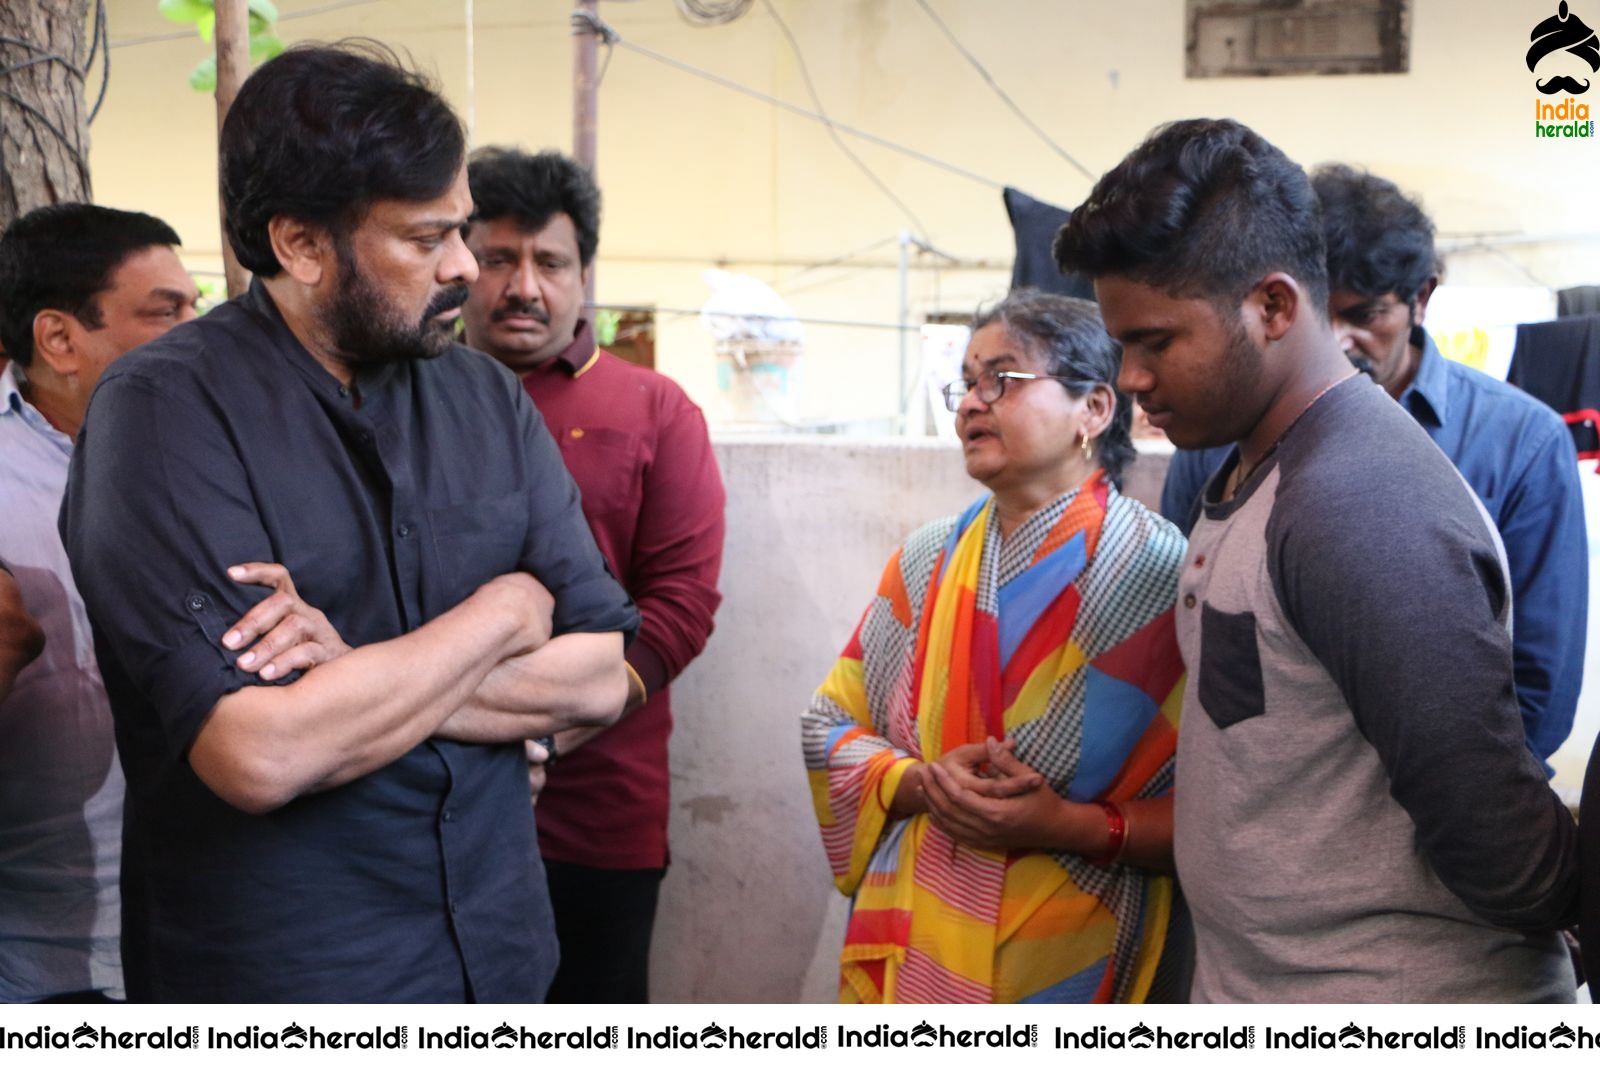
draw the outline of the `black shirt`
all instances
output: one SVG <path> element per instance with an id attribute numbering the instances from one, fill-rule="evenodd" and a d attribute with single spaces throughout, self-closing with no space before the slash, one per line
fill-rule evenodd
<path id="1" fill-rule="evenodd" d="M 248 293 L 121 359 L 101 378 L 72 462 L 61 530 L 94 630 L 128 784 L 124 837 L 124 963 L 131 997 L 165 1001 L 531 1001 L 541 999 L 556 963 L 556 948 L 520 745 L 482 746 L 429 740 L 380 770 L 332 790 L 304 796 L 265 816 L 251 816 L 221 801 L 192 773 L 185 755 L 210 710 L 224 695 L 261 680 L 236 668 L 221 635 L 270 590 L 231 582 L 225 568 L 248 561 L 282 562 L 301 592 L 353 646 L 393 639 L 446 612 L 495 575 L 523 569 L 537 577 L 555 596 L 555 632 L 634 632 L 638 612 L 605 570 L 556 447 L 515 377 L 486 356 L 457 345 L 435 360 L 375 365 L 346 389 L 305 352 L 258 283 Z"/>

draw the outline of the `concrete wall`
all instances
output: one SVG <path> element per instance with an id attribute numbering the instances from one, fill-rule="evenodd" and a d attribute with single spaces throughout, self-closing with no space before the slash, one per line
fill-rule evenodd
<path id="1" fill-rule="evenodd" d="M 716 450 L 728 488 L 728 540 L 721 586 L 725 597 L 709 647 L 674 687 L 672 865 L 664 885 L 653 954 L 653 996 L 661 1002 L 793 1002 L 833 1000 L 847 903 L 832 887 L 814 818 L 800 751 L 798 717 L 858 622 L 890 552 L 910 531 L 928 520 L 958 511 L 983 490 L 966 477 L 959 452 L 949 444 L 786 437 L 718 440 Z M 1129 491 L 1148 501 L 1164 475 L 1166 458 L 1147 454 L 1130 472 Z"/>
<path id="2" fill-rule="evenodd" d="M 1193 115 L 1236 116 L 1307 164 L 1335 158 L 1367 166 L 1422 194 L 1445 239 L 1471 234 L 1544 240 L 1450 256 L 1452 283 L 1569 286 L 1600 280 L 1600 248 L 1592 193 L 1596 143 L 1536 140 L 1532 131 L 1533 79 L 1523 62 L 1531 26 L 1554 13 L 1555 0 L 1413 0 L 1409 74 L 1185 80 L 1183 0 L 1066 3 L 1061 0 L 938 0 L 932 6 L 1027 114 L 1096 175 L 1112 166 L 1157 123 Z M 607 198 L 597 277 L 601 301 L 695 310 L 709 295 L 700 273 L 715 264 L 754 274 L 776 287 L 802 316 L 834 323 L 808 326 L 802 418 L 871 421 L 894 413 L 897 351 L 897 292 L 895 234 L 916 227 L 831 141 L 823 127 L 616 46 L 600 90 L 599 175 Z M 832 117 L 1067 207 L 1081 202 L 1091 183 L 1007 111 L 917 5 L 901 0 L 773 0 L 797 39 L 818 94 Z M 91 163 L 100 202 L 157 213 L 179 228 L 192 267 L 216 268 L 214 104 L 185 83 L 206 45 L 156 15 L 157 0 L 108 0 L 113 59 L 109 95 L 92 131 Z M 478 142 L 569 147 L 571 104 L 571 3 L 476 0 L 475 127 Z M 967 311 L 1006 288 L 1013 244 L 998 189 L 857 140 L 850 146 L 920 219 L 933 244 L 975 266 L 962 270 L 927 255 L 914 257 L 909 299 L 913 321 L 932 311 Z M 599 5 L 623 39 L 804 107 L 812 106 L 794 53 L 763 4 L 727 27 L 690 27 L 665 0 Z M 278 0 L 286 41 L 371 35 L 409 51 L 464 113 L 469 104 L 462 0 L 386 0 L 353 4 Z M 710 339 L 695 317 L 662 311 L 657 365 L 680 381 L 713 420 L 726 415 Z M 1592 24 L 1595 2 L 1573 4 Z"/>

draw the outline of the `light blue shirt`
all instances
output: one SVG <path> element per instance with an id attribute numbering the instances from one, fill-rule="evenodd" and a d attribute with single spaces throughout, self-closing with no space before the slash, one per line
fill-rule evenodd
<path id="1" fill-rule="evenodd" d="M 112 718 L 96 661 L 89 623 L 56 526 L 73 444 L 19 393 L 13 364 L 0 375 L 0 556 L 16 579 L 25 605 L 47 635 L 43 654 L 20 673 L 12 693 L 0 703 L 0 1002 L 30 1002 L 59 994 L 97 990 L 121 998 L 119 867 L 124 782 L 114 743 Z"/>

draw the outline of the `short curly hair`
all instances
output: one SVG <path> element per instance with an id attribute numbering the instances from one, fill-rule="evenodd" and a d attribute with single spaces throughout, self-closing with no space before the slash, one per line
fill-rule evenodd
<path id="1" fill-rule="evenodd" d="M 573 159 L 551 149 L 534 154 L 516 149 L 493 146 L 474 151 L 467 170 L 474 203 L 474 220 L 489 221 L 508 217 L 529 231 L 541 230 L 553 215 L 564 212 L 572 221 L 575 228 L 581 266 L 589 266 L 597 250 L 601 211 L 601 193 L 589 170 Z"/>
<path id="2" fill-rule="evenodd" d="M 1440 274 L 1434 242 L 1435 226 L 1417 201 L 1407 197 L 1393 182 L 1343 164 L 1326 164 L 1313 171 L 1310 181 L 1321 205 L 1331 289 L 1352 291 L 1369 300 L 1391 292 L 1410 305 L 1428 280 Z"/>
<path id="3" fill-rule="evenodd" d="M 1053 250 L 1060 268 L 1093 276 L 1120 275 L 1176 296 L 1237 303 L 1268 273 L 1282 270 L 1296 279 L 1319 314 L 1326 314 L 1327 270 L 1319 206 L 1304 171 L 1271 143 L 1240 123 L 1226 119 L 1190 119 L 1161 126 L 1095 185 L 1087 200 L 1074 211 L 1057 236 Z"/>

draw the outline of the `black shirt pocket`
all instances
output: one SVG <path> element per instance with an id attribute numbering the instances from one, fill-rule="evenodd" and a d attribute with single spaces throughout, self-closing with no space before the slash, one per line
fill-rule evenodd
<path id="1" fill-rule="evenodd" d="M 1254 615 L 1249 612 L 1225 613 L 1205 603 L 1202 607 L 1201 632 L 1201 659 L 1199 677 L 1199 700 L 1206 713 L 1220 730 L 1238 723 L 1265 714 L 1264 690 Z"/>
<path id="2" fill-rule="evenodd" d="M 467 598 L 480 586 L 494 577 L 518 570 L 528 526 L 527 503 L 520 495 L 482 499 L 430 512 L 429 525 L 446 607 L 454 606 Z"/>

